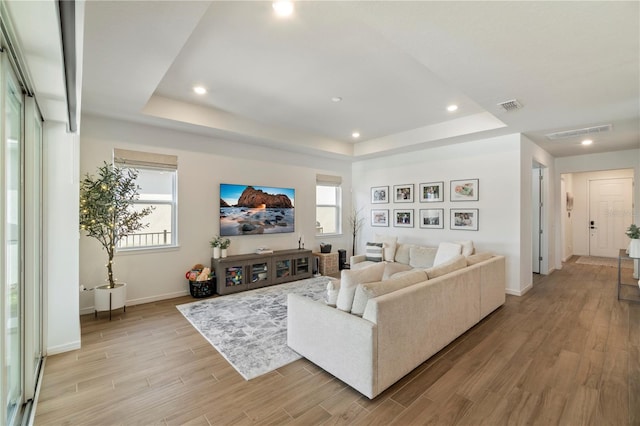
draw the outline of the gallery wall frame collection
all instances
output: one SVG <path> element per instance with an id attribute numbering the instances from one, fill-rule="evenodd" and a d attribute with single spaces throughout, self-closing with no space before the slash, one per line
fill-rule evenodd
<path id="1" fill-rule="evenodd" d="M 395 227 L 414 228 L 414 219 L 418 221 L 418 227 L 424 229 L 444 229 L 445 213 L 445 208 L 422 208 L 417 210 L 417 218 L 415 218 L 415 209 L 407 208 L 387 209 L 371 208 L 371 226 L 378 227 L 389 227 L 391 223 Z M 415 203 L 414 184 L 391 185 L 371 187 L 371 204 L 408 203 Z M 449 181 L 449 202 L 470 202 L 479 201 L 479 179 L 458 179 Z M 479 231 L 479 208 L 449 208 L 449 229 L 454 230 Z M 439 203 L 445 201 L 445 181 L 436 181 L 417 184 L 417 197 L 420 203 Z"/>

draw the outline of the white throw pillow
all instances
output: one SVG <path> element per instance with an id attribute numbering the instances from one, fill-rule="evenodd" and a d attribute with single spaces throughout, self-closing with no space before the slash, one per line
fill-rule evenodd
<path id="1" fill-rule="evenodd" d="M 395 261 L 400 263 L 409 264 L 410 260 L 410 248 L 416 246 L 412 244 L 402 243 L 397 245 L 395 256 Z"/>
<path id="2" fill-rule="evenodd" d="M 465 241 L 457 241 L 456 243 L 460 244 L 462 246 L 462 250 L 461 254 L 464 256 L 469 256 L 473 254 L 474 254 L 475 250 L 473 243 L 470 239 Z"/>
<path id="3" fill-rule="evenodd" d="M 336 305 L 337 308 L 344 311 L 351 312 L 355 292 L 358 284 L 380 281 L 384 272 L 385 264 L 383 263 L 377 263 L 367 267 L 356 270 L 350 270 L 344 269 L 341 273 L 341 280 Z"/>
<path id="4" fill-rule="evenodd" d="M 392 236 L 388 236 L 376 234 L 374 241 L 379 243 L 383 243 L 383 260 L 390 262 L 394 262 L 396 249 L 397 245 L 397 237 Z"/>
<path id="5" fill-rule="evenodd" d="M 431 247 L 426 247 L 416 246 L 410 248 L 409 265 L 414 268 L 428 268 L 433 266 L 435 258 L 437 252 L 437 248 Z"/>
<path id="6" fill-rule="evenodd" d="M 376 243 L 366 242 L 365 255 L 367 261 L 376 262 L 381 262 L 383 259 L 383 243 Z"/>
<path id="7" fill-rule="evenodd" d="M 436 266 L 456 256 L 461 254 L 462 250 L 461 244 L 448 242 L 441 242 L 438 247 L 436 255 L 432 266 Z"/>
<path id="8" fill-rule="evenodd" d="M 328 282 L 327 287 L 325 298 L 325 303 L 330 306 L 335 307 L 336 305 L 339 289 L 339 283 L 336 283 L 332 280 Z"/>

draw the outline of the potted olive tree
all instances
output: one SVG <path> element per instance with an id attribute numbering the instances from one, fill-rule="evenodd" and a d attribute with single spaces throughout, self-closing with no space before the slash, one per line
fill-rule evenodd
<path id="1" fill-rule="evenodd" d="M 149 224 L 143 222 L 143 218 L 152 213 L 152 208 L 133 209 L 132 204 L 139 196 L 139 186 L 135 183 L 138 173 L 133 169 L 121 168 L 105 162 L 98 169 L 95 177 L 87 174 L 81 182 L 80 187 L 80 202 L 79 219 L 80 229 L 88 236 L 98 240 L 107 254 L 107 285 L 95 287 L 95 295 L 94 299 L 95 311 L 110 310 L 125 306 L 126 296 L 125 283 L 116 283 L 113 270 L 113 260 L 118 242 L 125 236 L 145 228 Z"/>

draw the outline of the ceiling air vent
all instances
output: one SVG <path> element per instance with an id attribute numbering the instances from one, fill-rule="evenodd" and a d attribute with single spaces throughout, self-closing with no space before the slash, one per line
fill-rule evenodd
<path id="1" fill-rule="evenodd" d="M 606 125 L 603 125 L 585 128 L 558 132 L 548 134 L 544 135 L 551 140 L 564 139 L 569 138 L 578 137 L 591 134 L 597 134 L 612 131 L 612 127 L 611 123 Z"/>
<path id="2" fill-rule="evenodd" d="M 506 111 L 508 112 L 510 111 L 514 111 L 522 108 L 523 107 L 521 103 L 516 99 L 512 99 L 512 100 L 505 101 L 498 104 L 498 106 L 502 108 Z"/>

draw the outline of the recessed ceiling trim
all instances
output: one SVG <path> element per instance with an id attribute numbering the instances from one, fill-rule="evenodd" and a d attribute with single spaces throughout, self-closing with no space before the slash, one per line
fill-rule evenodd
<path id="1" fill-rule="evenodd" d="M 551 133 L 544 135 L 550 140 L 554 140 L 570 138 L 582 136 L 590 134 L 597 134 L 612 131 L 612 125 L 610 124 L 603 125 L 590 127 L 565 131 Z"/>

